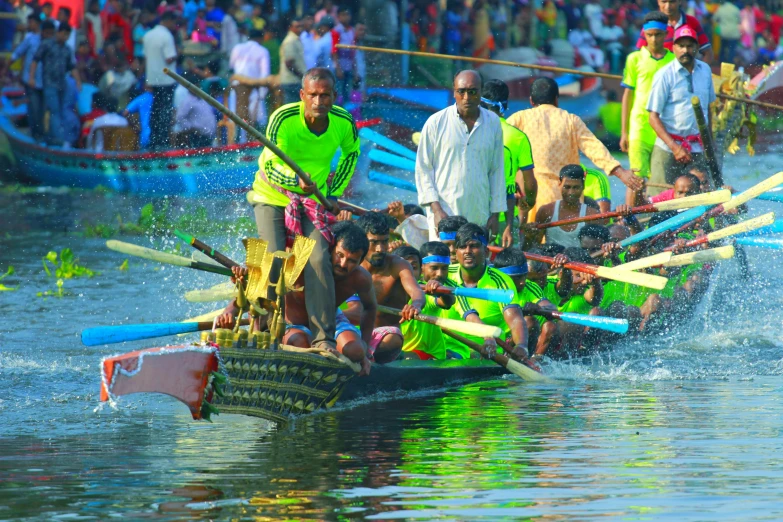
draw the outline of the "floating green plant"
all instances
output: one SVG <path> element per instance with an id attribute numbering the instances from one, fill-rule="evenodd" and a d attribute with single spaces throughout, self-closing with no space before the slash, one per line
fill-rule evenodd
<path id="1" fill-rule="evenodd" d="M 12 291 L 17 290 L 18 287 L 9 287 L 3 284 L 2 280 L 14 274 L 15 270 L 13 266 L 9 266 L 5 274 L 0 275 L 0 291 Z"/>
<path id="2" fill-rule="evenodd" d="M 50 251 L 47 255 L 42 258 L 42 264 L 47 275 L 63 279 L 68 279 L 76 277 L 92 277 L 100 273 L 78 264 L 78 261 L 70 248 L 66 248 L 61 251 L 59 255 L 54 251 Z"/>

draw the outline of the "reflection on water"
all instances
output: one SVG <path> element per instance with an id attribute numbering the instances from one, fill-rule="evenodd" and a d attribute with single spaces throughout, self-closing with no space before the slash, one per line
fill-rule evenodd
<path id="1" fill-rule="evenodd" d="M 84 224 L 136 220 L 147 199 L 92 192 L 58 191 L 32 194 L 0 191 L 0 273 L 13 264 L 18 274 L 2 282 L 19 289 L 0 294 L 0 520 L 143 519 L 176 520 L 326 520 L 393 519 L 494 520 L 545 519 L 728 520 L 781 519 L 781 463 L 783 343 L 779 334 L 783 320 L 778 252 L 748 249 L 753 281 L 741 281 L 732 262 L 721 266 L 709 293 L 692 322 L 643 341 L 631 341 L 606 352 L 547 366 L 556 384 L 530 385 L 509 379 L 466 386 L 428 396 L 419 395 L 300 419 L 283 430 L 258 419 L 220 415 L 213 424 L 192 422 L 185 408 L 171 399 L 149 396 L 122 398 L 118 410 L 98 406 L 99 361 L 106 355 L 152 345 L 148 341 L 110 347 L 83 348 L 78 333 L 87 325 L 176 321 L 217 308 L 215 303 L 192 305 L 181 300 L 184 291 L 216 285 L 222 277 L 130 259 L 128 270 L 118 270 L 125 257 L 104 249 L 103 239 L 83 237 Z M 83 265 L 102 273 L 94 278 L 66 280 L 67 297 L 43 299 L 35 295 L 53 285 L 40 266 L 46 252 L 70 247 Z M 247 208 L 238 201 L 168 198 L 173 217 L 204 206 L 207 216 L 222 223 L 250 216 Z M 778 157 L 762 156 L 732 184 L 743 189 L 772 171 Z M 177 242 L 167 238 L 140 236 L 119 239 L 173 249 Z M 238 237 L 210 237 L 230 255 L 241 260 Z M 770 203 L 752 203 L 753 214 L 778 208 Z"/>

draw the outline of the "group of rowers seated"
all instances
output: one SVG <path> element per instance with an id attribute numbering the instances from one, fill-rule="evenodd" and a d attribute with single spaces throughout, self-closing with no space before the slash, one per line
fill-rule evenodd
<path id="1" fill-rule="evenodd" d="M 709 223 L 663 242 L 641 242 L 623 250 L 618 242 L 671 217 L 675 212 L 658 212 L 643 226 L 630 212 L 631 207 L 623 205 L 616 209 L 624 215 L 610 224 L 605 221 L 549 228 L 544 233 L 532 223 L 522 226 L 526 251 L 552 258 L 550 263 L 527 260 L 523 249 L 494 247 L 485 228 L 460 216 L 448 216 L 437 223 L 439 241 L 429 241 L 415 248 L 392 236 L 397 222 L 422 209 L 397 202 L 390 205 L 391 213 L 367 212 L 356 220 L 344 212 L 333 228 L 334 239 L 331 254 L 337 310 L 335 324 L 336 350 L 369 371 L 370 361 L 383 364 L 402 358 L 435 359 L 463 359 L 478 355 L 466 345 L 443 332 L 438 326 L 412 319 L 421 314 L 497 326 L 502 332 L 500 339 L 470 339 L 480 345 L 483 356 L 500 349 L 516 360 L 572 356 L 615 342 L 618 335 L 559 321 L 552 312 L 568 312 L 628 319 L 631 335 L 656 329 L 687 313 L 706 289 L 711 266 L 694 264 L 682 267 L 647 269 L 670 280 L 662 291 L 594 277 L 565 267 L 570 261 L 612 267 L 656 253 L 669 246 L 681 251 L 686 240 L 702 233 Z M 541 207 L 535 216 L 538 223 L 597 213 L 598 206 L 582 197 L 584 168 L 570 164 L 560 172 L 562 200 Z M 285 298 L 286 333 L 282 344 L 309 348 L 312 337 L 303 292 L 290 292 Z M 444 293 L 444 287 L 512 290 L 514 299 L 504 303 Z M 710 186 L 696 175 L 687 174 L 677 179 L 673 189 L 658 198 L 679 198 L 697 194 Z M 233 301 L 216 321 L 219 327 L 232 328 L 238 311 Z M 399 316 L 380 310 L 379 306 L 400 309 Z M 235 277 L 242 281 L 247 272 L 237 267 Z"/>

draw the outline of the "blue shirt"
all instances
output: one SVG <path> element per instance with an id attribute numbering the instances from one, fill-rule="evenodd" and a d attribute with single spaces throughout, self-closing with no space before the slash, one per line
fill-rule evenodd
<path id="1" fill-rule="evenodd" d="M 673 62 L 659 70 L 654 77 L 649 100 L 647 106 L 648 111 L 658 113 L 667 132 L 672 135 L 684 137 L 699 135 L 699 131 L 690 98 L 695 95 L 699 98 L 705 119 L 708 119 L 709 105 L 716 99 L 710 67 L 705 63 L 696 58 L 693 73 L 689 73 L 675 58 Z M 671 153 L 668 146 L 658 136 L 655 145 Z M 702 147 L 697 143 L 691 143 L 693 152 L 702 152 Z"/>
<path id="2" fill-rule="evenodd" d="M 147 92 L 135 98 L 127 105 L 126 110 L 129 113 L 139 113 L 139 117 L 141 130 L 140 137 L 140 144 L 141 148 L 147 148 L 149 145 L 151 131 L 150 126 L 150 115 L 152 108 L 153 97 L 151 93 Z"/>
<path id="3" fill-rule="evenodd" d="M 15 61 L 23 57 L 23 62 L 22 79 L 25 84 L 28 80 L 31 63 L 40 43 L 40 35 L 28 32 L 18 47 L 13 53 L 11 62 Z M 38 67 L 36 71 L 35 84 L 35 88 L 42 89 L 42 67 Z"/>

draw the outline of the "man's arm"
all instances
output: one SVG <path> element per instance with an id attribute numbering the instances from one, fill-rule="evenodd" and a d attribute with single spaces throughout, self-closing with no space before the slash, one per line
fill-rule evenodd
<path id="1" fill-rule="evenodd" d="M 628 137 L 629 127 L 630 111 L 633 104 L 634 92 L 631 88 L 625 88 L 623 93 L 622 102 L 622 111 L 621 130 L 620 149 L 624 152 L 628 152 L 629 144 Z"/>
<path id="2" fill-rule="evenodd" d="M 406 320 L 410 320 L 420 313 L 426 302 L 426 297 L 424 292 L 420 287 L 415 279 L 411 265 L 405 260 L 401 258 L 394 263 L 397 270 L 397 274 L 404 289 L 412 301 L 403 307 L 402 312 L 402 322 Z"/>
<path id="3" fill-rule="evenodd" d="M 524 316 L 521 309 L 518 305 L 509 305 L 503 309 L 503 317 L 510 330 L 514 344 L 513 355 L 523 360 L 528 358 L 527 346 L 528 342 L 528 332 Z"/>
<path id="4" fill-rule="evenodd" d="M 362 306 L 362 312 L 359 324 L 362 339 L 367 347 L 371 343 L 377 312 L 377 301 L 371 276 L 368 272 L 362 279 L 363 286 L 356 291 Z"/>
<path id="5" fill-rule="evenodd" d="M 493 146 L 493 153 L 489 166 L 490 200 L 490 213 L 496 224 L 500 213 L 505 211 L 507 207 L 504 166 L 504 152 L 502 130 L 498 119 L 496 126 L 496 131 Z M 507 222 L 507 226 L 511 226 L 511 222 Z"/>
<path id="6" fill-rule="evenodd" d="M 350 129 L 346 131 L 340 146 L 341 156 L 334 174 L 327 188 L 327 197 L 339 198 L 343 193 L 354 174 L 359 154 L 360 142 L 357 128 L 352 117 L 348 114 L 350 121 Z"/>
<path id="7" fill-rule="evenodd" d="M 25 80 L 27 80 L 27 84 L 31 86 L 35 86 L 35 77 L 38 65 L 38 61 L 34 60 L 31 63 L 31 65 L 28 78 Z"/>
<path id="8" fill-rule="evenodd" d="M 576 134 L 579 149 L 601 170 L 605 171 L 608 175 L 618 177 L 625 185 L 634 190 L 638 190 L 642 185 L 642 181 L 629 170 L 622 167 L 618 161 L 613 158 L 601 141 L 597 139 L 580 118 L 571 114 L 574 130 Z"/>

